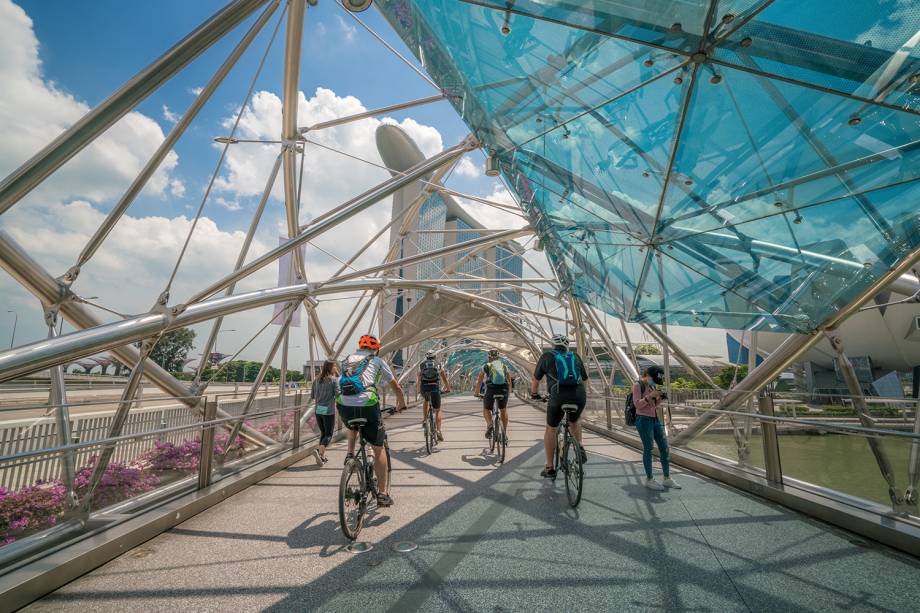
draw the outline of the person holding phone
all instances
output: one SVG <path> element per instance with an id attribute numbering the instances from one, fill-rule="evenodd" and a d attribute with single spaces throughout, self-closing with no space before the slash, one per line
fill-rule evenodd
<path id="1" fill-rule="evenodd" d="M 643 465 L 646 476 L 645 486 L 651 490 L 662 491 L 666 488 L 681 489 L 670 477 L 669 462 L 669 447 L 663 423 L 659 413 L 659 405 L 668 396 L 660 389 L 663 385 L 663 369 L 655 364 L 645 369 L 640 380 L 634 383 L 632 390 L 633 402 L 636 409 L 636 427 L 643 445 Z M 652 470 L 653 444 L 657 444 L 664 478 L 661 483 L 654 478 Z"/>

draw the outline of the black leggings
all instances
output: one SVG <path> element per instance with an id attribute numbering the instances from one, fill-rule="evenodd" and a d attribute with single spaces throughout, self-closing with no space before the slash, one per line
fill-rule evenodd
<path id="1" fill-rule="evenodd" d="M 326 415 L 316 414 L 316 420 L 320 430 L 320 445 L 324 447 L 328 446 L 331 440 L 335 430 L 335 414 L 330 414 Z"/>

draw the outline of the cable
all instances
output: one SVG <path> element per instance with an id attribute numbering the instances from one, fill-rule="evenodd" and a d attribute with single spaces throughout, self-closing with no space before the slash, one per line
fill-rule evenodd
<path id="1" fill-rule="evenodd" d="M 258 79 L 263 69 L 266 60 L 278 33 L 286 12 L 287 6 L 280 14 L 273 32 L 256 70 L 235 120 L 228 139 L 223 148 L 202 199 L 193 222 L 165 288 L 163 294 L 168 293 L 183 259 L 190 241 L 204 208 L 214 184 L 219 174 L 234 135 L 250 100 Z"/>

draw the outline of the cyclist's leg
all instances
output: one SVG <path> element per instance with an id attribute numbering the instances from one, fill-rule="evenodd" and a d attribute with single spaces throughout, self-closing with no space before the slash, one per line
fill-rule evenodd
<path id="1" fill-rule="evenodd" d="M 495 401 L 492 389 L 491 391 L 487 385 L 483 403 L 483 415 L 488 429 L 491 429 L 492 423 L 492 407 Z"/>
<path id="2" fill-rule="evenodd" d="M 423 424 L 428 417 L 429 405 L 429 396 L 427 392 L 423 392 Z"/>
<path id="3" fill-rule="evenodd" d="M 556 431 L 562 419 L 562 415 L 561 404 L 556 394 L 551 394 L 547 403 L 547 416 L 546 425 L 544 433 L 544 441 L 546 460 L 545 467 L 552 467 L 554 464 L 554 456 L 556 444 Z"/>
<path id="4" fill-rule="evenodd" d="M 506 387 L 503 392 L 504 397 L 498 401 L 498 405 L 500 410 L 500 415 L 504 432 L 507 436 L 508 426 L 508 417 L 507 406 L 509 398 L 509 391 Z"/>
<path id="5" fill-rule="evenodd" d="M 347 448 L 349 456 L 354 454 L 357 437 L 357 431 L 347 426 L 348 420 L 360 417 L 360 407 L 351 407 L 339 404 L 337 407 L 343 423 L 346 427 Z"/>
<path id="6" fill-rule="evenodd" d="M 372 446 L 374 458 L 374 471 L 377 478 L 379 493 L 389 495 L 389 473 L 388 460 L 384 444 L 386 435 L 380 411 L 379 405 L 364 407 L 363 416 L 369 421 L 361 428 L 365 438 Z"/>
<path id="7" fill-rule="evenodd" d="M 582 429 L 580 423 L 580 418 L 586 406 L 586 391 L 584 386 L 579 386 L 573 392 L 570 400 L 566 400 L 566 403 L 576 404 L 578 408 L 577 412 L 570 417 L 569 428 L 573 435 L 579 443 L 582 443 Z"/>
<path id="8" fill-rule="evenodd" d="M 435 412 L 436 428 L 439 433 L 441 430 L 442 421 L 441 398 L 440 390 L 433 390 L 430 395 L 431 397 L 431 407 Z"/>

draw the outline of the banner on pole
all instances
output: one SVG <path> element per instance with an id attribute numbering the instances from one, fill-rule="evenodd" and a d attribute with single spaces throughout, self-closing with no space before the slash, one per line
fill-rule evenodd
<path id="1" fill-rule="evenodd" d="M 278 261 L 278 278 L 277 287 L 282 287 L 294 284 L 296 278 L 293 263 L 293 252 L 289 251 L 282 256 Z M 282 325 L 284 321 L 284 314 L 286 303 L 278 303 L 274 305 L 274 311 L 275 315 L 271 323 L 274 325 Z M 301 308 L 299 305 L 292 318 L 290 327 L 301 327 Z M 287 243 L 290 239 L 286 237 L 279 237 L 279 246 Z M 302 260 L 304 256 L 304 247 L 298 247 Z"/>

